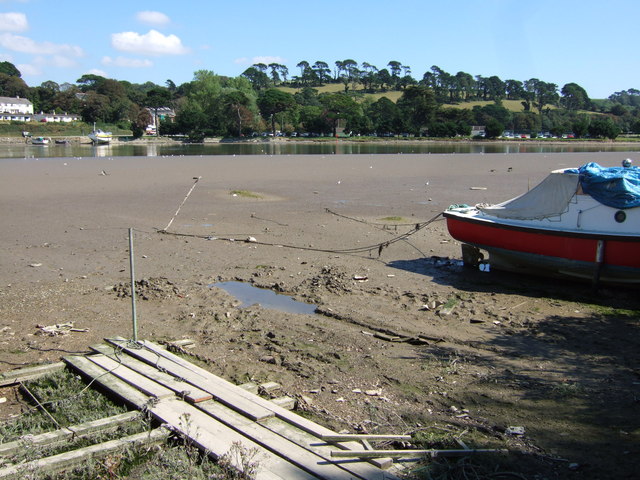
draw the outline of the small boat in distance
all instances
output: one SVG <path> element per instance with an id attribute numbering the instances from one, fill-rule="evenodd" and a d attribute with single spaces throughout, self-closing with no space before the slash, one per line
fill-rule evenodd
<path id="1" fill-rule="evenodd" d="M 483 259 L 482 250 L 488 252 L 490 268 L 494 269 L 588 280 L 596 286 L 599 282 L 617 284 L 640 284 L 640 168 L 631 165 L 631 160 L 626 159 L 621 167 L 602 167 L 595 163 L 589 163 L 579 168 L 570 168 L 553 171 L 537 186 L 521 196 L 496 205 L 453 205 L 443 213 L 451 236 L 462 243 L 464 264 L 477 266 Z"/>
<path id="2" fill-rule="evenodd" d="M 105 132 L 100 129 L 95 129 L 94 125 L 94 130 L 87 136 L 90 138 L 94 145 L 109 144 L 112 138 L 112 132 Z"/>
<path id="3" fill-rule="evenodd" d="M 38 137 L 32 137 L 31 139 L 31 143 L 34 145 L 48 145 L 50 141 L 50 139 L 40 136 Z"/>

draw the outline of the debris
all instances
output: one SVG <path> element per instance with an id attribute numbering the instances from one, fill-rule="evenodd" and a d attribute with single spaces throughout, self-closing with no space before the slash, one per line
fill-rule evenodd
<path id="1" fill-rule="evenodd" d="M 37 325 L 36 327 L 42 331 L 42 332 L 51 336 L 65 335 L 71 332 L 87 332 L 90 330 L 87 328 L 74 328 L 73 322 L 67 322 L 67 323 L 51 325 L 49 326 Z"/>
<path id="2" fill-rule="evenodd" d="M 382 389 L 374 389 L 372 390 L 366 390 L 364 393 L 369 396 L 378 396 L 382 395 Z"/>
<path id="3" fill-rule="evenodd" d="M 368 281 L 368 277 L 365 275 L 355 275 L 354 274 L 353 279 L 359 282 L 364 282 Z"/>
<path id="4" fill-rule="evenodd" d="M 505 429 L 505 434 L 510 435 L 520 436 L 525 434 L 525 428 L 521 426 L 510 426 Z"/>
<path id="5" fill-rule="evenodd" d="M 246 239 L 246 242 L 251 243 L 256 243 L 257 241 L 257 239 L 255 237 L 251 236 Z"/>
<path id="6" fill-rule="evenodd" d="M 42 263 L 33 263 L 28 265 L 31 267 L 39 267 L 43 265 Z"/>
<path id="7" fill-rule="evenodd" d="M 487 188 L 485 187 L 470 187 L 470 190 L 487 190 Z"/>
<path id="8" fill-rule="evenodd" d="M 6 397 L 0 397 L 0 404 L 3 403 L 5 403 L 7 401 Z"/>

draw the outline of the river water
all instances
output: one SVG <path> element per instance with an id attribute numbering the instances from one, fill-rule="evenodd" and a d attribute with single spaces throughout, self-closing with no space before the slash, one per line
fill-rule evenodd
<path id="1" fill-rule="evenodd" d="M 155 143 L 139 144 L 115 143 L 111 145 L 95 146 L 88 144 L 48 145 L 44 146 L 19 144 L 0 145 L 0 158 L 92 157 L 135 156 L 238 155 L 296 155 L 359 154 L 448 154 L 452 153 L 469 154 L 486 154 L 599 152 L 619 152 L 640 151 L 640 144 L 592 143 L 556 143 L 518 142 L 509 143 L 459 142 L 373 142 L 367 143 L 335 141 L 326 142 L 308 142 L 213 143 L 207 144 L 159 144 Z"/>

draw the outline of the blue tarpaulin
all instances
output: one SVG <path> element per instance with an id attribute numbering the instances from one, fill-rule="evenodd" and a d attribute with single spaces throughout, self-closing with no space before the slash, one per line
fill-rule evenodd
<path id="1" fill-rule="evenodd" d="M 635 166 L 625 167 L 601 167 L 599 164 L 591 162 L 581 166 L 578 170 L 580 183 L 584 192 L 603 204 L 615 208 L 625 209 L 640 206 L 640 168 Z"/>

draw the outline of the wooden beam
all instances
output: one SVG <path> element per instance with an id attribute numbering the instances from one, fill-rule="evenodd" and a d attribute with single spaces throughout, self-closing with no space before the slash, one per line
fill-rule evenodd
<path id="1" fill-rule="evenodd" d="M 95 354 L 86 356 L 89 360 L 108 371 L 115 376 L 142 392 L 146 395 L 160 399 L 173 397 L 176 394 L 171 390 L 139 373 L 129 368 L 120 362 L 114 360 L 102 354 Z"/>
<path id="2" fill-rule="evenodd" d="M 0 444 L 0 456 L 7 456 L 12 455 L 25 448 L 33 446 L 52 446 L 60 443 L 67 442 L 72 438 L 76 438 L 99 432 L 113 431 L 123 424 L 134 420 L 140 416 L 139 411 L 131 411 L 123 414 L 113 416 L 72 426 L 51 432 L 48 432 L 36 435 L 26 435 L 15 441 Z"/>
<path id="3" fill-rule="evenodd" d="M 39 365 L 17 369 L 6 372 L 0 374 L 0 387 L 8 386 L 35 379 L 61 370 L 65 368 L 65 364 L 62 362 L 55 362 L 57 363 Z"/>
<path id="4" fill-rule="evenodd" d="M 262 421 L 274 415 L 296 427 L 309 433 L 318 438 L 326 434 L 337 434 L 331 430 L 256 395 L 201 368 L 149 341 L 139 342 L 144 348 L 132 348 L 128 346 L 128 341 L 122 337 L 114 339 L 106 339 L 106 341 L 121 348 L 126 352 L 152 365 L 156 365 L 173 374 L 183 378 L 190 383 L 212 394 L 215 399 L 257 421 Z M 371 458 L 370 462 L 378 468 L 388 468 L 392 463 L 391 458 Z M 336 444 L 339 448 L 360 450 L 361 444 L 354 442 Z"/>
<path id="5" fill-rule="evenodd" d="M 324 458 L 286 438 L 216 402 L 209 401 L 199 403 L 197 407 L 232 429 L 311 474 L 325 480 L 344 480 L 361 479 L 366 480 L 373 477 L 367 476 L 360 476 L 349 470 L 348 464 L 344 466 L 328 462 Z M 383 473 L 377 469 L 378 474 Z"/>
<path id="6" fill-rule="evenodd" d="M 325 461 L 339 464 L 343 463 L 355 476 L 369 479 L 382 478 L 386 480 L 399 480 L 399 478 L 391 473 L 382 471 L 394 465 L 392 459 L 371 459 L 378 461 L 378 464 L 373 464 L 368 461 L 356 461 L 356 459 L 346 459 L 344 460 L 332 458 L 331 453 L 337 447 L 320 440 L 318 437 L 298 428 L 279 418 L 269 418 L 259 423 L 272 431 L 313 452 L 325 459 Z M 341 445 L 361 449 L 361 445 L 356 442 L 339 444 Z"/>
<path id="7" fill-rule="evenodd" d="M 209 393 L 218 401 L 244 414 L 253 420 L 258 420 L 274 416 L 273 412 L 268 406 L 268 401 L 256 396 L 233 384 L 182 359 L 178 363 L 168 356 L 176 357 L 166 350 L 160 355 L 156 350 L 147 348 L 131 348 L 121 341 L 108 339 L 108 341 L 122 347 L 124 352 L 180 378 L 189 383 Z M 161 347 L 154 345 L 157 350 L 162 351 Z"/>
<path id="8" fill-rule="evenodd" d="M 148 409 L 149 413 L 157 420 L 171 425 L 180 434 L 187 438 L 190 442 L 217 459 L 227 454 L 239 445 L 246 454 L 255 454 L 256 470 L 255 480 L 319 480 L 314 476 L 308 473 L 286 460 L 279 457 L 252 440 L 231 429 L 195 406 L 177 399 L 166 399 Z M 230 455 L 229 459 L 235 468 L 242 470 L 241 455 Z"/>
<path id="9" fill-rule="evenodd" d="M 211 399 L 212 395 L 184 381 L 180 381 L 170 374 L 163 372 L 148 364 L 123 353 L 118 353 L 114 347 L 103 344 L 89 347 L 94 351 L 104 354 L 133 370 L 159 383 L 175 392 L 176 396 L 183 398 L 191 403 L 196 403 Z"/>
<path id="10" fill-rule="evenodd" d="M 91 381 L 105 390 L 111 393 L 121 400 L 138 409 L 143 409 L 151 398 L 132 387 L 89 360 L 83 356 L 70 356 L 62 358 L 66 363 Z"/>
<path id="11" fill-rule="evenodd" d="M 96 458 L 103 457 L 116 451 L 134 445 L 160 443 L 167 439 L 169 432 L 163 428 L 159 428 L 148 432 L 144 432 L 116 440 L 106 442 L 48 457 L 17 465 L 7 467 L 0 469 L 0 478 L 23 478 L 33 472 L 44 473 L 48 473 L 60 471 L 79 464 L 85 461 Z"/>
<path id="12" fill-rule="evenodd" d="M 373 434 L 326 434 L 321 436 L 321 439 L 328 442 L 357 441 L 365 440 L 378 441 L 409 441 L 412 439 L 411 435 Z"/>
<path id="13" fill-rule="evenodd" d="M 427 456 L 462 456 L 481 453 L 508 453 L 508 451 L 503 449 L 478 449 L 424 450 L 413 449 L 415 450 L 346 450 L 332 451 L 332 457 L 339 458 L 369 458 L 380 457 L 403 458 L 421 458 Z"/>

